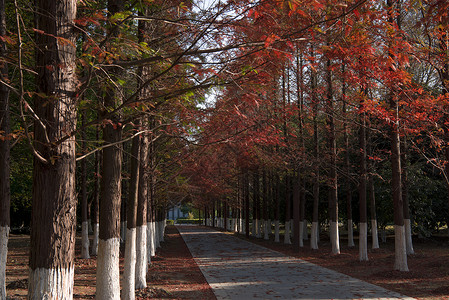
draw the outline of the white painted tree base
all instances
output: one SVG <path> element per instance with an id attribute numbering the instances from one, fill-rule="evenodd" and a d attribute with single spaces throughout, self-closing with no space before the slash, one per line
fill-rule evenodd
<path id="1" fill-rule="evenodd" d="M 339 222 L 335 222 L 331 221 L 330 224 L 331 246 L 332 244 L 332 254 L 337 255 L 335 254 L 340 254 L 339 238 L 338 223 Z"/>
<path id="2" fill-rule="evenodd" d="M 97 261 L 96 284 L 96 300 L 120 300 L 120 288 L 119 277 L 120 275 L 119 262 L 120 237 L 105 240 L 99 239 Z"/>
<path id="3" fill-rule="evenodd" d="M 406 240 L 406 251 L 407 255 L 415 254 L 414 253 L 414 251 L 412 237 L 411 223 L 410 219 L 404 219 L 405 236 Z"/>
<path id="4" fill-rule="evenodd" d="M 155 232 L 155 222 L 149 222 L 151 223 L 147 223 L 147 230 L 149 234 L 149 241 L 147 238 L 147 243 L 149 243 L 149 251 L 150 257 L 154 257 L 156 252 Z M 150 224 L 149 228 L 148 225 L 148 224 Z"/>
<path id="5" fill-rule="evenodd" d="M 160 221 L 159 228 L 159 244 L 161 248 L 161 244 L 164 240 L 164 222 L 162 221 Z M 223 229 L 225 228 L 224 225 L 224 220 L 223 223 Z"/>
<path id="6" fill-rule="evenodd" d="M 125 245 L 124 271 L 123 276 L 123 289 L 122 300 L 135 300 L 135 292 L 136 258 L 136 228 L 132 228 L 127 230 L 127 237 Z"/>
<path id="7" fill-rule="evenodd" d="M 40 268 L 33 270 L 29 270 L 28 299 L 33 300 L 38 300 L 45 299 L 52 300 L 73 299 L 74 270 L 74 266 L 70 266 L 69 268 L 62 268 L 50 269 Z"/>
<path id="8" fill-rule="evenodd" d="M 147 222 L 147 263 L 149 267 L 151 264 L 152 243 L 151 241 L 152 237 L 151 226 L 151 222 Z"/>
<path id="9" fill-rule="evenodd" d="M 90 258 L 89 251 L 89 238 L 88 234 L 89 234 L 88 230 L 89 228 L 88 221 L 84 221 L 86 222 L 82 222 L 82 241 L 81 258 L 84 259 L 88 259 Z"/>
<path id="10" fill-rule="evenodd" d="M 372 249 L 378 249 L 379 247 L 378 231 L 377 226 L 377 221 L 376 219 L 372 219 L 371 222 L 372 241 Z"/>
<path id="11" fill-rule="evenodd" d="M 318 222 L 312 222 L 311 234 L 310 245 L 311 249 L 316 250 L 318 249 Z"/>
<path id="12" fill-rule="evenodd" d="M 93 237 L 91 253 L 93 256 L 97 256 L 98 250 L 99 232 L 99 224 L 97 223 L 96 222 L 93 226 Z"/>
<path id="13" fill-rule="evenodd" d="M 286 221 L 285 224 L 285 229 L 284 240 L 284 244 L 291 244 L 290 233 L 290 221 Z"/>
<path id="14" fill-rule="evenodd" d="M 359 260 L 362 261 L 368 261 L 367 246 L 367 223 L 360 223 L 359 225 L 360 229 L 359 236 Z"/>
<path id="15" fill-rule="evenodd" d="M 348 229 L 347 227 L 348 233 L 348 247 L 355 247 L 353 235 L 353 221 L 352 219 L 348 219 L 348 225 L 347 223 Z"/>
<path id="16" fill-rule="evenodd" d="M 395 236 L 395 259 L 394 268 L 395 270 L 404 271 L 409 271 L 407 263 L 406 242 L 405 234 L 405 230 L 404 226 L 396 225 L 394 226 Z"/>
<path id="17" fill-rule="evenodd" d="M 0 226 L 0 299 L 6 299 L 6 265 L 7 259 L 8 245 L 9 233 L 10 229 L 9 226 Z"/>
<path id="18" fill-rule="evenodd" d="M 145 225 L 136 227 L 136 256 L 135 279 L 135 289 L 142 289 L 147 287 L 146 282 L 147 266 L 148 268 L 147 261 L 147 225 Z"/>
<path id="19" fill-rule="evenodd" d="M 279 233 L 279 220 L 275 220 L 275 242 L 280 242 Z"/>

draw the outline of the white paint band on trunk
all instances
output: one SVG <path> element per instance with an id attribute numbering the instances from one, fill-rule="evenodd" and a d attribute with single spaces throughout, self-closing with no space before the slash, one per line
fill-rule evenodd
<path id="1" fill-rule="evenodd" d="M 93 234 L 92 249 L 91 251 L 92 255 L 96 256 L 98 252 L 98 248 L 99 234 L 99 224 L 97 223 L 96 222 L 93 226 Z"/>
<path id="2" fill-rule="evenodd" d="M 406 240 L 406 249 L 407 255 L 414 254 L 414 250 L 413 246 L 412 235 L 411 223 L 410 219 L 404 219 L 405 236 Z"/>
<path id="3" fill-rule="evenodd" d="M 73 299 L 74 271 L 74 267 L 73 265 L 66 268 L 57 268 L 53 269 L 39 268 L 32 270 L 31 268 L 29 271 L 28 299 L 33 300 L 49 299 L 53 300 L 69 300 Z"/>
<path id="4" fill-rule="evenodd" d="M 0 299 L 6 299 L 6 265 L 7 261 L 8 245 L 9 233 L 10 229 L 9 226 L 0 226 Z"/>
<path id="5" fill-rule="evenodd" d="M 147 266 L 148 268 L 147 261 L 147 225 L 137 226 L 136 243 L 136 257 L 135 280 L 135 289 L 141 289 L 146 288 L 146 282 Z"/>
<path id="6" fill-rule="evenodd" d="M 151 222 L 147 222 L 147 262 L 148 266 L 151 265 Z"/>
<path id="7" fill-rule="evenodd" d="M 395 237 L 395 257 L 394 270 L 405 271 L 409 271 L 407 262 L 406 245 L 405 234 L 405 230 L 404 226 L 396 225 L 394 225 Z"/>
<path id="8" fill-rule="evenodd" d="M 122 300 L 135 300 L 135 285 L 136 263 L 136 228 L 132 228 L 127 230 L 127 237 L 125 245 L 124 271 L 123 276 L 123 291 Z"/>
<path id="9" fill-rule="evenodd" d="M 119 277 L 120 273 L 119 264 L 119 260 L 120 238 L 117 237 L 106 240 L 99 239 L 97 261 L 96 284 L 96 299 L 101 300 L 120 300 L 120 288 Z"/>
<path id="10" fill-rule="evenodd" d="M 331 241 L 332 247 L 332 254 L 340 254 L 339 238 L 338 223 L 338 222 L 331 221 L 330 224 Z"/>
<path id="11" fill-rule="evenodd" d="M 368 261 L 367 242 L 367 223 L 365 222 L 359 224 L 360 229 L 359 232 L 359 260 L 362 261 Z"/>
<path id="12" fill-rule="evenodd" d="M 84 221 L 83 223 L 82 221 L 82 241 L 81 258 L 85 259 L 89 259 L 90 258 L 89 251 L 89 227 L 89 223 L 88 221 Z"/>

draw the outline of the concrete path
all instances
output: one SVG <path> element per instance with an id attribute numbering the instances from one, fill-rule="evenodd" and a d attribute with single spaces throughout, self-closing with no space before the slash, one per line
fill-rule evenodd
<path id="1" fill-rule="evenodd" d="M 285 255 L 209 228 L 194 226 L 177 226 L 195 260 L 218 299 L 335 299 L 413 299 L 399 294 L 308 262 Z"/>

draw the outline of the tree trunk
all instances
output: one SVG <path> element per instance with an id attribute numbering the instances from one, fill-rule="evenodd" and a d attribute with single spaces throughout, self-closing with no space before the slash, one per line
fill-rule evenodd
<path id="1" fill-rule="evenodd" d="M 330 163 L 329 181 L 330 179 L 329 191 L 330 230 L 332 249 L 332 254 L 340 254 L 338 226 L 338 212 L 337 181 L 337 157 L 336 138 L 334 116 L 333 98 L 332 77 L 332 73 L 330 69 L 330 59 L 327 59 L 326 82 L 327 80 L 327 98 L 328 120 L 327 119 L 328 127 L 328 132 Z"/>
<path id="2" fill-rule="evenodd" d="M 156 201 L 155 197 L 156 191 L 155 164 L 155 143 L 153 140 L 154 134 L 155 122 L 156 122 L 154 117 L 150 117 L 149 122 L 149 130 L 153 133 L 149 135 L 148 156 L 148 165 L 149 163 L 148 172 L 148 180 L 149 184 L 148 189 L 147 218 L 147 255 L 148 265 L 152 264 L 151 263 L 151 257 L 155 256 L 156 252 L 155 220 L 156 206 Z"/>
<path id="3" fill-rule="evenodd" d="M 73 294 L 75 237 L 76 229 L 75 160 L 75 138 L 71 137 L 60 143 L 56 142 L 76 129 L 76 109 L 75 86 L 76 82 L 75 67 L 75 36 L 73 26 L 76 13 L 76 1 L 71 0 L 51 1 L 36 1 L 37 12 L 36 17 L 36 28 L 46 34 L 36 33 L 36 55 L 37 91 L 35 99 L 35 112 L 45 127 L 37 122 L 34 126 L 35 149 L 46 161 L 35 157 L 33 176 L 33 209 L 32 213 L 28 294 L 28 299 L 71 299 Z M 62 44 L 54 37 L 63 38 L 71 42 Z"/>
<path id="4" fill-rule="evenodd" d="M 147 287 L 146 282 L 147 264 L 148 256 L 152 253 L 147 253 L 148 248 L 147 241 L 148 222 L 147 217 L 149 185 L 149 168 L 148 170 L 149 162 L 149 137 L 147 133 L 144 133 L 141 138 L 139 160 L 139 178 L 138 183 L 139 187 L 138 192 L 137 215 L 136 226 L 137 230 L 136 245 L 136 289 L 142 289 Z M 144 118 L 142 125 L 144 129 L 148 124 L 148 120 Z"/>
<path id="5" fill-rule="evenodd" d="M 8 136 L 10 133 L 9 89 L 7 86 L 0 82 L 0 136 L 7 138 L 0 139 L 0 299 L 6 299 L 6 267 L 8 247 L 8 242 L 10 227 L 10 144 Z M 5 2 L 4 0 L 0 0 L 0 37 L 6 36 L 6 25 Z M 0 68 L 0 77 L 2 82 L 8 82 L 8 66 L 4 61 Z M 6 45 L 2 39 L 0 39 L 0 57 L 6 57 Z"/>
<path id="6" fill-rule="evenodd" d="M 269 227 L 268 220 L 268 190 L 267 175 L 265 170 L 263 170 L 262 178 L 263 192 L 263 225 L 264 239 L 267 240 L 269 239 L 269 235 L 268 228 Z"/>
<path id="7" fill-rule="evenodd" d="M 244 178 L 245 184 L 245 201 L 244 205 L 245 211 L 245 234 L 247 238 L 249 238 L 250 232 L 249 222 L 250 218 L 249 214 L 250 210 L 249 208 L 250 204 L 250 198 L 249 187 L 250 183 L 249 178 L 249 174 L 247 170 L 245 173 L 245 180 Z"/>
<path id="8" fill-rule="evenodd" d="M 389 106 L 393 114 L 393 119 L 390 125 L 391 156 L 392 178 L 392 188 L 394 212 L 395 245 L 395 258 L 394 269 L 401 271 L 408 271 L 405 235 L 402 192 L 400 150 L 399 114 L 399 110 L 398 101 L 395 97 L 394 92 L 391 86 L 388 97 Z M 388 21 L 390 24 L 394 26 L 394 4 L 398 0 L 387 0 L 387 7 L 389 16 Z M 390 53 L 390 57 L 394 62 L 394 58 Z M 391 37 L 393 40 L 394 36 Z"/>
<path id="9" fill-rule="evenodd" d="M 352 199 L 351 178 L 350 155 L 349 149 L 350 149 L 348 126 L 349 120 L 347 109 L 346 90 L 345 69 L 345 65 L 343 62 L 342 69 L 343 76 L 342 91 L 342 109 L 344 121 L 343 124 L 344 139 L 345 147 L 345 161 L 346 183 L 345 187 L 346 189 L 346 200 L 347 220 L 348 242 L 348 247 L 354 247 L 353 229 L 352 206 Z"/>
<path id="10" fill-rule="evenodd" d="M 258 182 L 259 178 L 258 177 L 257 171 L 256 169 L 253 173 L 253 216 L 252 235 L 257 238 L 258 217 L 257 210 L 258 210 L 259 190 L 258 191 L 259 186 Z"/>
<path id="11" fill-rule="evenodd" d="M 99 216 L 100 217 L 99 230 L 99 239 L 97 263 L 96 299 L 120 299 L 119 268 L 120 232 L 121 184 L 122 152 L 120 143 L 118 145 L 107 147 L 103 149 L 103 164 L 101 182 L 101 196 Z M 103 132 L 103 138 L 106 145 L 119 142 L 122 138 L 122 129 L 120 123 L 120 116 L 116 114 L 110 117 L 111 123 L 104 125 Z M 119 93 L 114 86 L 107 87 L 106 94 L 104 98 L 104 105 L 106 109 L 112 109 L 118 106 L 121 101 Z M 123 4 L 121 0 L 108 0 L 108 13 L 110 17 L 121 11 Z M 119 75 L 118 70 L 111 70 L 117 75 Z"/>
<path id="12" fill-rule="evenodd" d="M 284 244 L 291 244 L 291 240 L 290 236 L 291 234 L 290 230 L 291 214 L 291 201 L 290 196 L 291 194 L 290 179 L 286 171 L 285 178 L 285 229 L 284 240 Z"/>
<path id="13" fill-rule="evenodd" d="M 127 230 L 126 235 L 127 237 L 125 247 L 124 269 L 123 280 L 123 293 L 122 300 L 131 300 L 135 299 L 136 255 L 136 239 L 137 205 L 137 201 L 139 186 L 139 163 L 138 159 L 140 151 L 140 136 L 136 136 L 132 140 L 130 163 L 131 164 L 130 173 L 130 178 L 128 199 L 127 208 Z"/>
<path id="14" fill-rule="evenodd" d="M 318 98 L 316 93 L 317 83 L 317 76 L 316 72 L 312 68 L 310 81 L 311 87 L 311 96 L 313 113 L 313 153 L 314 157 L 313 176 L 313 197 L 314 201 L 313 204 L 312 227 L 311 240 L 310 244 L 312 249 L 318 249 L 319 220 L 319 190 L 320 172 L 318 163 L 319 159 L 319 153 L 318 120 L 317 121 L 319 107 Z M 311 57 L 314 57 L 314 51 L 312 46 L 311 51 Z"/>
<path id="15" fill-rule="evenodd" d="M 378 229 L 377 222 L 376 205 L 375 196 L 374 177 L 373 172 L 374 174 L 374 167 L 373 163 L 368 160 L 369 168 L 368 172 L 370 174 L 368 178 L 368 189 L 369 193 L 370 211 L 371 222 L 372 240 L 372 249 L 379 249 Z M 373 149 L 371 140 L 372 138 L 370 133 L 368 130 L 368 145 L 367 147 L 371 157 L 373 155 Z"/>
<path id="16" fill-rule="evenodd" d="M 100 171 L 102 163 L 102 151 L 97 151 L 95 154 L 95 169 L 94 188 L 94 192 L 93 207 L 92 211 L 93 215 L 92 217 L 93 225 L 93 238 L 91 252 L 92 255 L 97 256 L 98 251 L 99 231 L 99 211 L 100 189 Z M 96 132 L 96 140 L 99 140 L 99 128 L 97 125 Z"/>
<path id="17" fill-rule="evenodd" d="M 275 199 L 275 242 L 280 242 L 279 236 L 280 216 L 280 178 L 278 173 L 276 171 L 275 178 L 275 183 L 274 181 L 275 191 L 274 195 Z"/>
<path id="18" fill-rule="evenodd" d="M 408 180 L 408 147 L 405 137 L 402 143 L 403 147 L 402 159 L 403 157 L 402 170 L 402 183 L 403 191 L 402 195 L 403 201 L 403 205 L 404 223 L 406 239 L 406 251 L 408 255 L 414 254 L 413 244 L 412 239 L 412 233 L 410 213 L 409 206 Z"/>
<path id="19" fill-rule="evenodd" d="M 368 261 L 367 246 L 367 203 L 366 199 L 367 173 L 366 161 L 367 157 L 366 146 L 366 115 L 364 111 L 364 103 L 362 98 L 360 105 L 360 119 L 359 138 L 360 160 L 359 195 L 359 215 L 360 219 L 359 232 L 359 261 Z M 364 93 L 362 93 L 362 97 L 364 97 Z"/>
<path id="20" fill-rule="evenodd" d="M 90 258 L 89 251 L 89 238 L 88 215 L 88 210 L 87 187 L 87 158 L 84 158 L 81 162 L 81 205 L 82 227 L 82 239 L 81 258 L 86 259 Z M 83 130 L 81 134 L 82 142 L 81 141 L 82 153 L 84 153 L 87 151 L 86 146 L 86 130 Z M 82 113 L 82 126 L 86 125 L 85 124 L 86 117 L 86 113 L 84 110 Z"/>

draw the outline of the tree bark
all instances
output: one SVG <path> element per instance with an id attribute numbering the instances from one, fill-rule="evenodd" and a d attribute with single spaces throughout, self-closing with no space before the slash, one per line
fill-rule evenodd
<path id="1" fill-rule="evenodd" d="M 9 117 L 10 119 L 9 89 L 7 86 L 0 82 L 0 135 L 5 138 L 0 139 L 0 299 L 6 299 L 6 267 L 8 247 L 8 242 L 10 227 L 10 143 L 9 141 L 10 127 Z M 0 37 L 7 36 L 6 35 L 6 25 L 5 2 L 4 0 L 0 0 Z M 4 61 L 0 68 L 0 78 L 2 82 L 8 82 L 8 66 Z M 0 57 L 5 57 L 7 51 L 5 42 L 0 38 Z"/>
<path id="2" fill-rule="evenodd" d="M 100 220 L 99 227 L 99 239 L 97 263 L 96 290 L 96 299 L 120 299 L 119 268 L 120 232 L 121 184 L 122 152 L 121 144 L 103 148 L 103 164 L 101 182 L 101 196 L 99 216 Z M 120 122 L 120 116 L 116 114 L 110 117 L 111 122 L 104 125 L 103 132 L 103 138 L 106 145 L 118 142 L 122 140 L 122 130 Z M 120 95 L 115 86 L 111 86 L 106 88 L 106 94 L 104 98 L 104 105 L 106 109 L 112 109 L 118 106 L 121 102 Z M 123 7 L 122 0 L 108 0 L 108 15 L 112 16 L 121 11 Z M 112 70 L 116 77 L 120 74 L 118 70 Z M 106 110 L 101 113 L 106 115 Z"/>
<path id="3" fill-rule="evenodd" d="M 149 139 L 148 134 L 143 134 L 140 141 L 139 168 L 139 178 L 138 183 L 139 187 L 138 192 L 137 215 L 136 224 L 137 231 L 136 244 L 136 288 L 141 289 L 146 288 L 146 280 L 147 264 L 148 256 L 152 253 L 148 253 L 147 226 L 148 222 L 147 217 L 149 185 L 149 168 L 148 170 L 149 162 Z M 143 120 L 142 125 L 143 127 L 147 126 L 148 120 Z"/>
<path id="4" fill-rule="evenodd" d="M 394 269 L 401 271 L 408 271 L 405 235 L 402 192 L 401 171 L 401 163 L 400 159 L 401 155 L 400 146 L 399 117 L 399 110 L 398 101 L 395 97 L 393 87 L 390 87 L 388 98 L 390 109 L 393 114 L 393 119 L 390 125 L 391 156 L 392 178 L 392 189 L 394 212 L 395 244 L 395 258 Z M 395 4 L 398 0 L 387 0 L 388 18 L 388 22 L 394 27 L 394 16 Z M 391 59 L 394 61 L 392 54 L 389 54 Z M 394 35 L 389 38 L 394 38 Z"/>
<path id="5" fill-rule="evenodd" d="M 369 174 L 368 181 L 368 188 L 370 207 L 371 226 L 372 236 L 372 249 L 379 249 L 378 228 L 377 224 L 376 203 L 375 198 L 374 175 L 374 164 L 368 160 L 368 170 Z M 371 157 L 373 155 L 372 136 L 368 130 L 368 143 L 367 147 Z"/>
<path id="6" fill-rule="evenodd" d="M 88 209 L 87 186 L 87 158 L 84 158 L 81 162 L 81 205 L 82 227 L 82 239 L 81 258 L 86 259 L 90 258 L 89 251 L 89 238 L 88 215 Z M 87 139 L 85 130 L 83 130 L 81 134 L 82 142 L 81 140 L 82 153 L 85 153 L 87 151 L 86 146 L 86 139 Z M 86 120 L 86 113 L 84 110 L 81 117 L 82 121 L 82 126 L 84 127 Z"/>
<path id="7" fill-rule="evenodd" d="M 132 140 L 130 163 L 131 164 L 130 171 L 130 176 L 129 191 L 127 207 L 127 237 L 125 247 L 124 271 L 123 280 L 123 300 L 130 300 L 135 299 L 136 255 L 136 239 L 137 203 L 137 198 L 139 187 L 139 163 L 140 141 L 140 136 L 136 136 Z"/>
<path id="8" fill-rule="evenodd" d="M 290 227 L 291 217 L 291 189 L 290 178 L 286 171 L 285 178 L 285 229 L 284 240 L 284 244 L 291 244 L 291 234 L 290 230 L 291 226 Z"/>
<path id="9" fill-rule="evenodd" d="M 346 182 L 345 186 L 346 192 L 346 202 L 347 220 L 348 242 L 348 247 L 354 247 L 353 228 L 352 203 L 351 175 L 350 155 L 349 130 L 348 128 L 349 120 L 347 109 L 346 90 L 345 65 L 343 62 L 342 67 L 343 78 L 342 87 L 342 111 L 344 120 L 343 125 L 344 138 L 345 148 L 345 162 Z"/>
<path id="10" fill-rule="evenodd" d="M 275 192 L 274 194 L 275 200 L 275 242 L 280 242 L 279 236 L 280 216 L 280 178 L 278 173 L 276 171 L 274 184 Z"/>
<path id="11" fill-rule="evenodd" d="M 360 103 L 360 118 L 359 139 L 360 159 L 359 196 L 359 215 L 360 219 L 359 234 L 359 261 L 368 261 L 367 246 L 367 201 L 366 197 L 367 191 L 367 172 L 366 161 L 367 157 L 366 134 L 366 114 L 364 111 L 364 100 L 362 99 Z M 362 93 L 362 97 L 364 97 L 364 93 Z"/>
<path id="12" fill-rule="evenodd" d="M 263 195 L 263 220 L 264 218 L 263 225 L 264 239 L 267 240 L 269 239 L 269 232 L 268 228 L 271 227 L 268 223 L 268 196 L 268 187 L 266 170 L 264 168 L 262 175 Z"/>
<path id="13" fill-rule="evenodd" d="M 93 226 L 93 238 L 91 252 L 92 255 L 97 256 L 98 251 L 99 233 L 99 209 L 100 193 L 101 189 L 100 184 L 100 173 L 102 162 L 102 151 L 97 151 L 95 154 L 95 167 L 94 190 L 94 194 L 92 214 L 93 214 L 92 218 Z M 97 125 L 96 132 L 96 140 L 99 140 L 100 131 Z"/>
<path id="14" fill-rule="evenodd" d="M 402 185 L 403 191 L 402 195 L 403 203 L 404 225 L 405 229 L 406 249 L 407 255 L 414 254 L 413 244 L 412 239 L 412 235 L 411 220 L 409 206 L 408 180 L 408 147 L 406 139 L 402 140 L 403 149 L 402 156 L 403 160 L 402 164 Z"/>
<path id="15" fill-rule="evenodd" d="M 332 78 L 332 73 L 330 69 L 330 59 L 327 59 L 326 79 L 327 83 L 327 101 L 328 117 L 327 121 L 328 129 L 328 137 L 329 147 L 330 163 L 329 182 L 330 180 L 329 191 L 330 230 L 332 249 L 332 254 L 340 254 L 338 226 L 338 217 L 337 176 L 337 156 L 336 139 L 334 115 L 333 95 Z"/>
<path id="16" fill-rule="evenodd" d="M 319 163 L 319 143 L 318 120 L 318 116 L 319 106 L 318 99 L 316 91 L 317 85 L 317 76 L 316 72 L 312 68 L 311 73 L 311 79 L 310 77 L 312 107 L 313 111 L 312 113 L 313 117 L 313 153 L 314 157 L 313 178 L 313 200 L 314 198 L 313 206 L 312 225 L 311 244 L 311 249 L 318 249 L 319 218 L 319 191 L 320 171 L 318 161 Z M 314 51 L 312 46 L 311 51 L 311 57 L 314 57 Z"/>
<path id="17" fill-rule="evenodd" d="M 37 91 L 35 99 L 35 112 L 45 126 L 45 128 L 36 122 L 34 129 L 35 149 L 46 161 L 35 157 L 33 175 L 33 193 L 30 253 L 30 271 L 28 291 L 28 299 L 61 299 L 72 298 L 73 292 L 75 235 L 76 223 L 75 170 L 75 138 L 71 137 L 60 143 L 56 142 L 68 133 L 76 130 L 75 65 L 75 34 L 73 26 L 76 13 L 76 1 L 70 0 L 52 1 L 38 0 L 36 4 L 37 11 L 35 20 L 37 30 L 42 30 L 45 34 L 36 33 L 36 53 Z M 56 37 L 63 38 L 71 42 L 61 44 Z"/>

